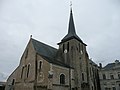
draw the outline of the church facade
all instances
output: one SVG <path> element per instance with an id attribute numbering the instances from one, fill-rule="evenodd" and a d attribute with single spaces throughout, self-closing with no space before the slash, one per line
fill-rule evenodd
<path id="1" fill-rule="evenodd" d="M 31 37 L 25 50 L 21 58 L 19 65 L 9 77 L 8 77 L 6 85 L 5 90 L 100 90 L 99 76 L 98 73 L 99 67 L 91 60 L 89 58 L 86 48 L 87 45 L 80 39 L 76 33 L 75 27 L 74 24 L 72 9 L 71 8 L 70 15 L 68 30 L 68 34 L 58 43 L 59 47 L 58 49 L 55 48 L 45 44 L 39 41 L 34 39 Z"/>

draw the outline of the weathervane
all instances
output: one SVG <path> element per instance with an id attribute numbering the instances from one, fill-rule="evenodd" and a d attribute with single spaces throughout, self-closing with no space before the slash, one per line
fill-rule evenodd
<path id="1" fill-rule="evenodd" d="M 70 6 L 72 9 L 72 1 L 70 1 Z"/>
<path id="2" fill-rule="evenodd" d="M 30 38 L 32 38 L 32 35 L 30 35 Z"/>

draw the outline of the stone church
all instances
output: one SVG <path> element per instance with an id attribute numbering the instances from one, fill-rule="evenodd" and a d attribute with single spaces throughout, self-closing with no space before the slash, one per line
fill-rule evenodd
<path id="1" fill-rule="evenodd" d="M 100 86 L 98 73 L 99 67 L 91 60 L 89 58 L 88 54 L 86 50 L 86 46 L 87 46 L 80 38 L 76 33 L 74 22 L 72 8 L 70 11 L 70 15 L 68 28 L 68 32 L 66 36 L 58 43 L 59 47 L 58 49 L 55 48 L 45 44 L 31 37 L 23 54 L 20 61 L 19 65 L 9 77 L 8 77 L 6 85 L 5 90 L 100 90 Z"/>

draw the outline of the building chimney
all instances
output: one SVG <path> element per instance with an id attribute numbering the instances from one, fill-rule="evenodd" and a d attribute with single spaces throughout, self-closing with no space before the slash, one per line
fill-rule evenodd
<path id="1" fill-rule="evenodd" d="M 118 64 L 119 62 L 119 60 L 115 60 L 115 64 Z"/>
<path id="2" fill-rule="evenodd" d="M 117 67 L 118 66 L 119 60 L 116 59 L 115 62 L 115 66 Z"/>
<path id="3" fill-rule="evenodd" d="M 101 70 L 102 68 L 102 63 L 99 63 L 99 66 Z"/>

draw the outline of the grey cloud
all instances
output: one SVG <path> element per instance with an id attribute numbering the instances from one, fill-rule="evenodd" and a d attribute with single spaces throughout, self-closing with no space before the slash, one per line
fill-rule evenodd
<path id="1" fill-rule="evenodd" d="M 1 0 L 0 3 L 0 46 L 1 44 L 0 51 L 0 65 L 2 68 L 1 72 L 2 71 L 9 73 L 18 65 L 20 58 L 25 48 L 31 34 L 33 35 L 33 38 L 35 38 L 39 40 L 57 48 L 58 48 L 57 43 L 64 37 L 67 32 L 68 27 L 69 11 L 69 1 L 63 0 L 58 1 L 54 0 L 5 0 Z M 73 11 L 75 24 L 77 33 L 84 42 L 88 45 L 87 48 L 88 53 L 89 51 L 90 58 L 93 58 L 93 62 L 94 61 L 98 63 L 101 62 L 105 65 L 107 63 L 112 62 L 116 59 L 120 59 L 120 54 L 119 56 L 120 50 L 119 43 L 120 34 L 119 36 L 120 30 L 119 32 L 120 26 L 120 1 L 118 0 L 77 0 L 73 1 Z M 5 66 L 7 65 L 8 67 Z"/>

